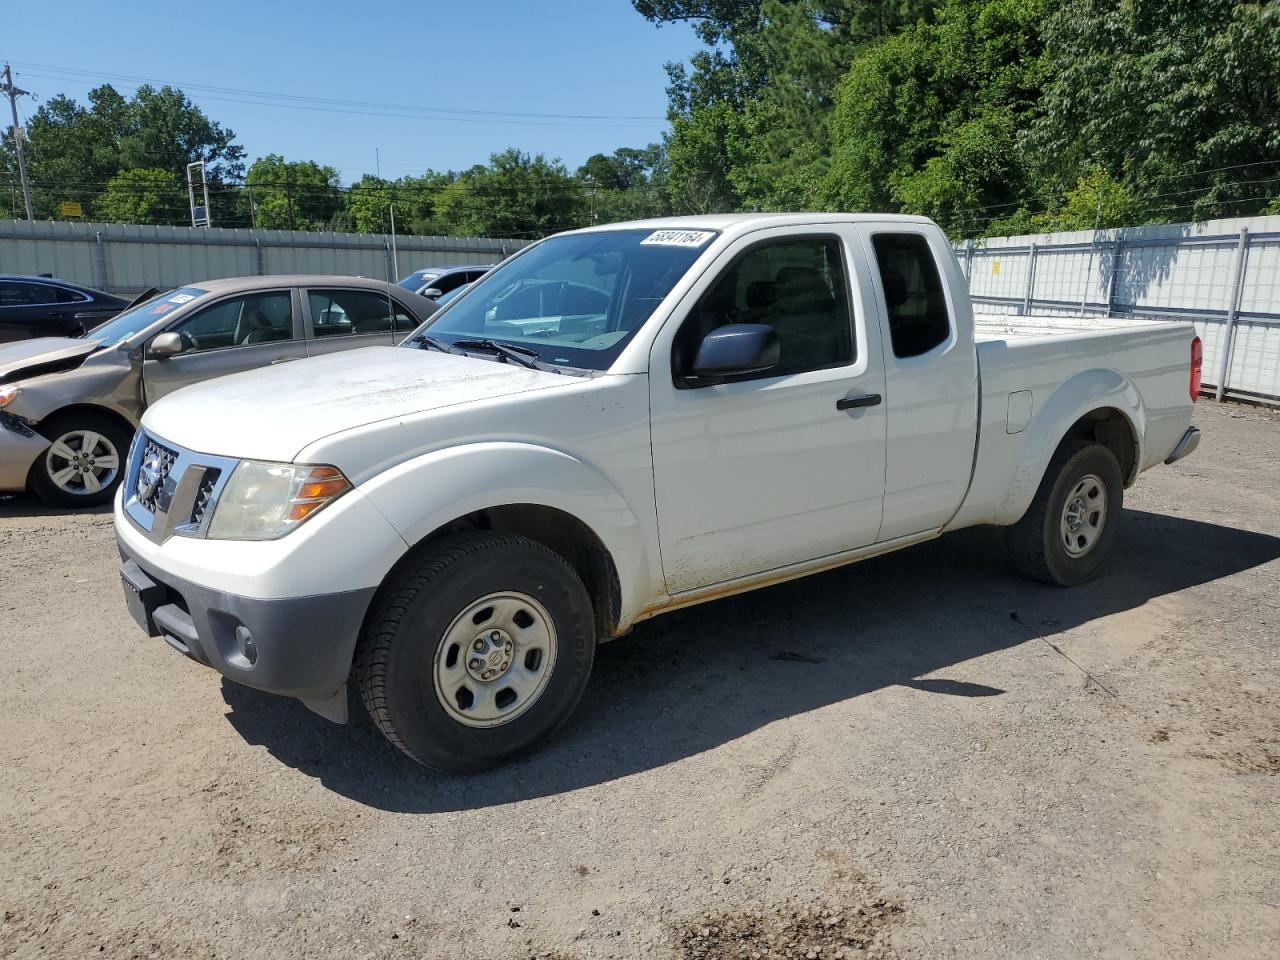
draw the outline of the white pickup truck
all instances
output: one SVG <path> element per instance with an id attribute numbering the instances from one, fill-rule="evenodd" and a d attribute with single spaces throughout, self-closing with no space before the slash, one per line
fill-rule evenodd
<path id="1" fill-rule="evenodd" d="M 525 751 L 565 721 L 587 686 L 595 645 L 657 614 L 871 557 L 975 524 L 1006 525 L 1013 565 L 1036 580 L 1071 586 L 1095 573 L 1115 539 L 1124 490 L 1144 469 L 1188 455 L 1199 441 L 1189 416 L 1199 387 L 1201 346 L 1190 323 L 1085 327 L 1041 319 L 1051 330 L 1025 336 L 994 318 L 976 323 L 961 273 L 943 231 L 926 219 L 883 215 L 716 215 L 613 225 L 561 234 L 521 250 L 395 347 L 375 347 L 222 378 L 182 389 L 149 408 L 134 441 L 115 513 L 127 604 L 143 630 L 238 683 L 299 698 L 322 716 L 345 722 L 349 679 L 385 736 L 418 761 L 455 771 L 490 767 Z"/>

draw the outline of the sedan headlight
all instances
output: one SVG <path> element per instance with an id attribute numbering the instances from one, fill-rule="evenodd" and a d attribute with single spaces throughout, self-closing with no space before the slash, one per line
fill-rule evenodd
<path id="1" fill-rule="evenodd" d="M 352 485 L 337 467 L 323 465 L 289 464 L 245 460 L 239 463 L 218 499 L 207 536 L 214 539 L 270 540 L 282 537 L 315 513 L 350 489 Z"/>

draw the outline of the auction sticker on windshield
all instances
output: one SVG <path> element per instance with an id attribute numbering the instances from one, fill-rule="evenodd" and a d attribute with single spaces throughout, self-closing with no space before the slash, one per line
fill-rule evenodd
<path id="1" fill-rule="evenodd" d="M 698 248 L 715 235 L 714 232 L 689 230 L 668 230 L 655 231 L 641 241 L 642 245 L 662 245 Z"/>

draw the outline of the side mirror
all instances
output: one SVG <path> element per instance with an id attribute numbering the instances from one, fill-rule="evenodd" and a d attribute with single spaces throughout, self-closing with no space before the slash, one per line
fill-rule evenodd
<path id="1" fill-rule="evenodd" d="M 728 324 L 711 331 L 702 341 L 693 364 L 692 372 L 697 379 L 716 380 L 731 376 L 763 371 L 776 365 L 779 359 L 779 344 L 776 330 L 767 324 Z"/>
<path id="2" fill-rule="evenodd" d="M 421 295 L 431 300 L 435 300 L 443 296 L 443 291 L 437 288 L 430 288 L 423 290 Z"/>
<path id="3" fill-rule="evenodd" d="M 171 331 L 158 334 L 151 340 L 149 347 L 149 355 L 154 358 L 161 359 L 177 355 L 183 351 L 183 345 L 181 337 L 178 333 Z"/>

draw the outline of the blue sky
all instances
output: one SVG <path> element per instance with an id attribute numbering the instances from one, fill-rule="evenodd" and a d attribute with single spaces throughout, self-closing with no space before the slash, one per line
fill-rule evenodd
<path id="1" fill-rule="evenodd" d="M 699 45 L 687 25 L 656 27 L 637 14 L 628 0 L 370 0 L 366 2 L 227 2 L 197 5 L 153 0 L 50 0 L 9 6 L 0 40 L 0 59 L 12 61 L 18 85 L 44 100 L 62 92 L 84 103 L 86 91 L 104 81 L 129 94 L 143 80 L 179 85 L 214 119 L 233 130 L 251 158 L 272 153 L 334 165 L 347 183 L 375 169 L 375 148 L 379 148 L 383 176 L 471 166 L 508 145 L 562 159 L 573 169 L 591 154 L 656 141 L 665 127 L 665 61 L 686 59 Z M 490 112 L 432 116 L 424 115 L 424 107 Z M 348 101 L 342 104 L 282 99 L 288 96 Z M 20 103 L 24 121 L 38 105 L 25 98 Z M 534 117 L 530 114 L 588 116 L 596 119 Z M 359 104 L 383 104 L 381 112 Z"/>

